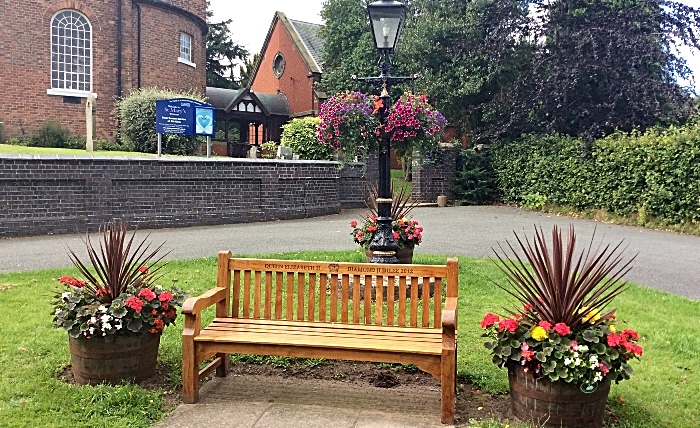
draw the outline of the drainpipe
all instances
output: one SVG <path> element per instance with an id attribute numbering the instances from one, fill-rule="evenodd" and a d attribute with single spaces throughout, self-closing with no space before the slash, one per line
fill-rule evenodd
<path id="1" fill-rule="evenodd" d="M 137 10 L 137 88 L 140 89 L 141 87 L 141 8 L 139 4 L 134 2 L 133 3 Z"/>
<path id="2" fill-rule="evenodd" d="M 122 27 L 122 0 L 117 0 L 117 86 L 116 93 L 117 97 L 121 97 L 122 93 Z"/>

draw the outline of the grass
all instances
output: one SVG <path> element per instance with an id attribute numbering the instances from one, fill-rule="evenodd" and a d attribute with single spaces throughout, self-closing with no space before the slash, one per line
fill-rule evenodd
<path id="1" fill-rule="evenodd" d="M 156 156 L 156 154 L 135 152 L 105 151 L 100 151 L 88 152 L 82 149 L 51 148 L 39 147 L 32 147 L 4 144 L 0 144 L 0 154 L 34 154 L 57 155 L 65 155 L 69 156 L 74 155 L 91 155 L 114 156 Z"/>
<path id="2" fill-rule="evenodd" d="M 391 172 L 391 177 L 393 188 L 395 193 L 401 191 L 399 190 L 404 189 L 409 196 L 411 194 L 413 185 L 411 181 L 405 181 L 404 178 L 403 171 L 399 169 L 400 170 L 392 169 Z"/>
<path id="3" fill-rule="evenodd" d="M 77 273 L 73 268 L 0 274 L 0 363 L 2 370 L 0 381 L 0 427 L 42 426 L 61 427 L 149 427 L 171 409 L 164 408 L 161 392 L 148 392 L 137 386 L 97 387 L 68 385 L 58 378 L 58 372 L 70 362 L 66 333 L 51 328 L 51 300 L 60 276 Z M 640 333 L 645 351 L 641 361 L 633 364 L 636 372 L 630 380 L 613 386 L 608 404 L 621 422 L 615 427 L 695 427 L 700 419 L 700 334 L 700 302 L 634 286 L 615 301 L 622 320 Z M 504 304 L 505 294 L 491 284 L 488 279 L 502 280 L 500 273 L 489 260 L 463 258 L 460 262 L 460 287 L 458 369 L 460 376 L 475 383 L 485 391 L 504 393 L 507 389 L 507 374 L 489 361 L 478 324 L 486 311 L 498 311 Z M 196 295 L 212 287 L 216 277 L 216 260 L 212 257 L 170 262 L 161 285 L 174 284 Z M 181 323 L 168 329 L 162 338 L 159 359 L 173 368 L 172 382 L 179 382 Z M 357 251 L 328 252 L 276 253 L 265 257 L 288 259 L 362 261 L 365 256 Z M 444 263 L 445 257 L 415 254 L 415 263 Z M 481 421 L 482 426 L 501 427 L 496 421 Z"/>

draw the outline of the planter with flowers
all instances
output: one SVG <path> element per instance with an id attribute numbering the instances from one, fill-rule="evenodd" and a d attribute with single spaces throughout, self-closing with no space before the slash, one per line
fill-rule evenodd
<path id="1" fill-rule="evenodd" d="M 616 318 L 615 309 L 608 307 L 614 298 L 626 288 L 620 277 L 629 271 L 632 260 L 623 261 L 619 244 L 613 247 L 600 245 L 593 249 L 593 239 L 586 250 L 575 255 L 576 237 L 572 226 L 564 246 L 561 231 L 555 226 L 552 233 L 552 247 L 550 252 L 542 230 L 536 230 L 534 242 L 517 238 L 519 253 L 508 242 L 508 247 L 514 254 L 513 258 L 497 253 L 499 267 L 507 277 L 511 287 L 499 286 L 515 299 L 522 310 L 508 310 L 506 317 L 488 313 L 480 323 L 490 340 L 484 345 L 491 351 L 493 362 L 508 371 L 513 413 L 516 417 L 549 427 L 601 427 L 605 414 L 605 406 L 611 382 L 629 379 L 633 371 L 629 362 L 642 356 L 638 333 L 630 329 L 624 329 Z"/>
<path id="2" fill-rule="evenodd" d="M 418 222 L 410 217 L 410 213 L 416 204 L 410 201 L 410 195 L 403 189 L 397 192 L 392 191 L 392 206 L 391 211 L 393 235 L 398 247 L 396 254 L 399 263 L 404 264 L 412 263 L 414 248 L 422 242 L 422 235 L 423 229 Z M 376 188 L 370 187 L 369 194 L 365 201 L 370 212 L 358 221 L 354 220 L 350 222 L 352 240 L 365 250 L 367 262 L 372 259 L 373 253 L 370 249 L 371 243 L 377 231 L 377 221 Z"/>
<path id="3" fill-rule="evenodd" d="M 144 240 L 134 245 L 135 231 L 127 242 L 127 229 L 120 223 L 110 222 L 103 227 L 99 251 L 94 247 L 88 237 L 85 241 L 91 267 L 83 263 L 72 250 L 68 255 L 85 280 L 66 276 L 58 281 L 66 288 L 58 293 L 54 301 L 54 328 L 67 330 L 69 336 L 72 370 L 77 384 L 119 383 L 125 381 L 141 381 L 154 374 L 161 333 L 166 326 L 173 324 L 177 316 L 177 309 L 183 302 L 185 294 L 176 288 L 168 290 L 154 283 L 163 264 L 156 266 L 163 258 L 155 258 L 163 245 L 149 251 L 149 245 Z"/>

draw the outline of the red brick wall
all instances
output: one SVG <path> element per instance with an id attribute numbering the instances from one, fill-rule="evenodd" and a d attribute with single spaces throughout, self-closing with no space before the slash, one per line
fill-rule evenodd
<path id="1" fill-rule="evenodd" d="M 263 59 L 252 86 L 254 92 L 275 94 L 278 90 L 286 95 L 289 101 L 291 116 L 303 112 L 313 111 L 312 99 L 313 91 L 312 87 L 313 81 L 309 76 L 309 68 L 295 47 L 289 35 L 279 20 L 276 25 L 264 55 Z M 273 62 L 277 52 L 282 52 L 286 63 L 284 71 L 279 80 L 274 74 L 272 68 Z"/>
<path id="2" fill-rule="evenodd" d="M 81 104 L 65 104 L 62 96 L 47 95 L 46 91 L 51 87 L 50 27 L 51 19 L 58 10 L 75 9 L 87 16 L 92 26 L 93 48 L 93 91 L 99 95 L 96 104 L 96 137 L 114 139 L 116 135 L 116 120 L 114 116 L 114 98 L 117 94 L 117 0 L 76 1 L 72 0 L 36 0 L 32 1 L 6 0 L 0 19 L 0 38 L 2 42 L 0 52 L 0 121 L 4 122 L 5 138 L 28 136 L 45 121 L 54 121 L 69 129 L 72 134 L 85 136 L 85 99 L 81 99 Z M 193 89 L 204 93 L 206 79 L 204 41 L 201 30 L 193 21 L 164 10 L 142 5 L 142 86 L 150 85 L 178 89 Z M 123 17 L 122 26 L 123 39 L 122 54 L 122 90 L 124 95 L 137 84 L 136 71 L 136 9 L 129 0 L 121 0 Z M 196 69 L 177 62 L 179 50 L 179 33 L 181 29 L 192 34 Z M 165 0 L 165 2 L 183 7 L 204 19 L 206 0 Z M 171 32 L 162 30 L 164 23 L 168 23 Z"/>

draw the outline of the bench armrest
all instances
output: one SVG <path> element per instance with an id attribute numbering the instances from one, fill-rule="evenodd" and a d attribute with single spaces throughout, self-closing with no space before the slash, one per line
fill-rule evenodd
<path id="1" fill-rule="evenodd" d="M 227 294 L 227 288 L 217 287 L 207 291 L 198 297 L 187 298 L 183 304 L 181 312 L 186 316 L 189 315 L 198 315 L 202 310 L 215 304 L 225 299 Z"/>
<path id="2" fill-rule="evenodd" d="M 457 324 L 457 307 L 458 297 L 450 297 L 446 299 L 445 305 L 442 312 L 442 324 L 443 336 L 447 335 L 448 336 L 454 338 L 456 330 Z"/>

